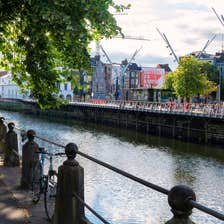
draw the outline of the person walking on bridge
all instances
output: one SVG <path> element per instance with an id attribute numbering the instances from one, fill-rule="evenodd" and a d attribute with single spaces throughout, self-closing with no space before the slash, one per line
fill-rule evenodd
<path id="1" fill-rule="evenodd" d="M 27 135 L 28 141 L 23 145 L 22 150 L 22 171 L 21 184 L 21 188 L 26 189 L 30 189 L 31 187 L 33 177 L 33 173 L 36 166 L 39 160 L 39 155 L 40 154 L 34 153 L 38 151 L 39 147 L 39 146 L 34 140 L 36 134 L 34 130 L 33 131 L 32 129 L 27 131 Z"/>
<path id="2" fill-rule="evenodd" d="M 11 123 L 8 124 L 8 127 L 9 131 L 7 132 L 5 140 L 6 144 L 5 153 L 4 162 L 4 166 L 19 166 L 20 164 L 18 152 L 18 141 L 17 134 L 14 130 L 15 124 L 11 122 Z"/>

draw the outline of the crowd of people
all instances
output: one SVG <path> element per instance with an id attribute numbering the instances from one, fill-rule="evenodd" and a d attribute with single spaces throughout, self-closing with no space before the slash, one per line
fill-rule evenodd
<path id="1" fill-rule="evenodd" d="M 187 112 L 204 114 L 213 115 L 219 115 L 224 116 L 224 103 L 212 103 L 208 104 L 204 103 L 189 103 L 187 102 L 183 103 L 171 101 L 163 103 L 164 102 L 146 102 L 126 101 L 107 101 L 107 105 L 116 106 L 119 108 L 128 108 L 141 109 L 158 111 L 175 112 L 185 113 Z"/>

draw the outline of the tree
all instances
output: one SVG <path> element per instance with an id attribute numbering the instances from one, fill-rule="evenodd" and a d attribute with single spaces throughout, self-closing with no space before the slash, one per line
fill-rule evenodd
<path id="1" fill-rule="evenodd" d="M 115 35 L 122 34 L 121 29 L 117 24 L 115 19 L 108 9 L 113 8 L 117 11 L 122 11 L 130 6 L 115 4 L 113 0 L 0 0 L 0 49 L 2 54 L 1 59 L 1 66 L 12 72 L 14 81 L 23 89 L 30 89 L 34 98 L 36 98 L 42 108 L 47 108 L 59 105 L 60 102 L 56 95 L 58 91 L 56 83 L 66 81 L 76 69 L 90 69 L 90 58 L 88 46 L 92 40 L 103 37 L 110 38 Z"/>
<path id="2" fill-rule="evenodd" d="M 180 63 L 177 68 L 174 72 L 171 72 L 166 76 L 164 88 L 169 88 L 173 90 L 176 96 L 183 98 L 190 98 L 194 96 L 203 95 L 207 95 L 216 90 L 217 87 L 214 82 L 209 80 L 210 79 L 207 78 L 211 76 L 210 72 L 211 68 L 207 63 L 199 61 L 195 58 L 191 56 L 192 57 L 185 57 L 181 58 Z M 206 68 L 210 68 L 207 71 Z"/>
<path id="3" fill-rule="evenodd" d="M 219 84 L 219 72 L 218 70 L 211 62 L 199 61 L 200 63 L 200 71 L 207 76 L 208 80 L 209 80 L 217 84 Z"/>

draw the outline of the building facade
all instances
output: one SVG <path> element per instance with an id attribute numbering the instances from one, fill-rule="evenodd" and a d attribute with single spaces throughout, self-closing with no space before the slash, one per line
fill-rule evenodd
<path id="1" fill-rule="evenodd" d="M 3 98 L 23 99 L 29 99 L 31 96 L 31 91 L 29 90 L 25 90 L 21 91 L 20 87 L 12 80 L 12 75 L 10 72 L 4 71 L 0 71 L 0 97 Z M 71 83 L 69 82 L 65 82 L 67 83 L 62 83 L 58 84 L 59 91 L 58 96 L 61 98 L 71 101 L 73 100 L 73 91 L 71 88 Z"/>
<path id="2" fill-rule="evenodd" d="M 106 87 L 105 72 L 105 68 L 104 63 L 100 60 L 100 56 L 96 56 L 93 58 L 91 58 L 91 64 L 93 73 L 92 80 L 92 99 L 106 99 L 107 94 Z"/>
<path id="3" fill-rule="evenodd" d="M 140 83 L 141 67 L 140 67 L 135 63 L 131 63 L 128 67 L 126 71 L 125 70 L 124 83 L 124 87 L 122 91 L 122 99 L 125 100 L 131 100 L 133 99 L 132 90 L 140 88 Z"/>
<path id="4" fill-rule="evenodd" d="M 166 74 L 171 71 L 168 64 L 160 64 L 155 67 L 141 67 L 143 68 L 138 67 L 138 69 L 135 74 L 135 76 L 130 70 L 130 77 L 133 77 L 131 82 L 130 83 L 129 96 L 129 100 L 157 102 L 166 101 L 168 100 L 167 93 L 167 91 L 161 89 L 164 84 Z"/>
<path id="5" fill-rule="evenodd" d="M 12 75 L 10 72 L 4 71 L 0 71 L 0 94 L 1 98 L 5 98 L 22 99 L 28 99 L 30 96 L 30 91 L 28 91 L 28 90 L 23 93 L 22 94 L 21 90 L 15 82 L 14 83 L 12 79 Z"/>
<path id="6" fill-rule="evenodd" d="M 73 91 L 72 87 L 71 82 L 67 82 L 63 83 L 58 83 L 58 90 L 59 88 L 58 96 L 63 99 L 65 100 L 72 101 L 73 101 Z"/>

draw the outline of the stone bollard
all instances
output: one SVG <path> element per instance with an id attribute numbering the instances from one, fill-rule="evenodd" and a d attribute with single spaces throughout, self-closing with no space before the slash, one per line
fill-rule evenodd
<path id="1" fill-rule="evenodd" d="M 22 150 L 22 169 L 21 184 L 21 188 L 24 189 L 30 189 L 32 184 L 34 170 L 39 160 L 39 155 L 40 154 L 34 153 L 38 151 L 39 147 L 37 143 L 34 140 L 36 134 L 34 130 L 28 130 L 26 134 L 26 136 L 28 139 L 28 141 L 23 145 Z"/>
<path id="2" fill-rule="evenodd" d="M 5 118 L 4 117 L 0 117 L 0 153 L 4 153 L 5 151 L 5 139 L 7 131 L 7 128 L 5 124 L 4 123 Z"/>
<path id="3" fill-rule="evenodd" d="M 196 200 L 196 196 L 193 190 L 187 186 L 183 185 L 177 185 L 171 189 L 168 195 L 168 202 L 172 209 L 171 210 L 173 214 L 173 218 L 165 223 L 166 224 L 194 224 L 196 223 L 192 222 L 189 216 L 191 215 L 193 207 L 188 204 L 188 200 Z"/>
<path id="4" fill-rule="evenodd" d="M 84 205 L 78 201 L 74 195 L 75 192 L 80 198 L 84 200 L 84 170 L 75 159 L 78 149 L 77 145 L 73 143 L 68 143 L 65 148 L 65 152 L 68 159 L 63 163 L 63 165 L 59 167 L 58 172 L 58 181 L 56 199 L 55 205 L 55 209 L 52 221 L 53 224 L 86 224 L 90 222 L 85 218 Z"/>
<path id="5" fill-rule="evenodd" d="M 14 130 L 15 124 L 13 123 L 9 123 L 8 126 L 9 131 L 7 132 L 5 140 L 5 153 L 4 162 L 4 166 L 10 166 L 14 167 L 15 166 L 19 166 L 20 164 L 18 153 L 18 140 L 16 132 Z"/>

